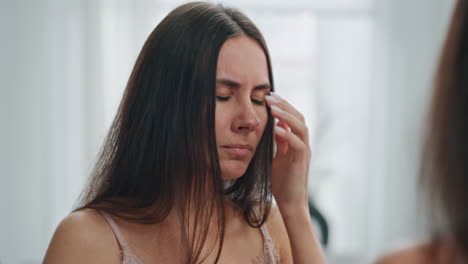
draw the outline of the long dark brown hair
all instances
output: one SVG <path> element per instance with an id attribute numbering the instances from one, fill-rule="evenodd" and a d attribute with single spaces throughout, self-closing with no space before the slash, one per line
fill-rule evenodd
<path id="1" fill-rule="evenodd" d="M 431 204 L 436 210 L 443 215 L 448 231 L 453 238 L 456 245 L 463 255 L 468 255 L 468 123 L 468 1 L 460 0 L 457 4 L 455 10 L 445 42 L 435 79 L 435 87 L 431 107 L 428 131 L 423 158 L 422 180 L 428 191 Z"/>
<path id="2" fill-rule="evenodd" d="M 269 116 L 266 127 L 255 154 L 244 175 L 238 179 L 227 182 L 222 180 L 217 150 L 215 130 L 215 91 L 217 60 L 222 45 L 227 39 L 241 35 L 245 35 L 257 41 L 264 51 L 268 62 L 269 80 L 273 88 L 273 78 L 269 53 L 262 34 L 247 16 L 238 10 L 204 2 L 192 2 L 181 6 L 170 12 L 150 34 L 139 55 L 130 77 L 116 116 L 106 138 L 87 186 L 75 211 L 87 208 L 104 211 L 116 217 L 130 221 L 149 224 L 162 223 L 173 209 L 177 209 L 181 222 L 184 263 L 194 263 L 202 261 L 201 251 L 205 243 L 210 222 L 217 218 L 218 232 L 218 248 L 216 263 L 219 259 L 224 237 L 225 215 L 224 198 L 228 198 L 240 208 L 248 224 L 254 227 L 262 226 L 269 214 L 272 199 L 270 179 L 271 164 L 273 157 L 273 120 L 268 108 Z M 197 212 L 193 216 L 186 212 Z"/>

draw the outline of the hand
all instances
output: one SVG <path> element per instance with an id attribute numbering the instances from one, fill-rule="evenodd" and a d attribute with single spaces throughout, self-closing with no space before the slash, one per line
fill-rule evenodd
<path id="1" fill-rule="evenodd" d="M 309 144 L 308 131 L 303 115 L 287 102 L 276 94 L 270 96 L 266 96 L 268 106 L 270 106 L 272 115 L 279 120 L 275 126 L 275 138 L 277 147 L 277 151 L 272 164 L 272 191 L 280 211 L 308 208 L 308 174 L 311 152 Z"/>

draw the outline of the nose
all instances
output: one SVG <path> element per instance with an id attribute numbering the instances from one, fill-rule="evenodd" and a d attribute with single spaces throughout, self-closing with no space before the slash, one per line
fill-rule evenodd
<path id="1" fill-rule="evenodd" d="M 258 128 L 260 124 L 260 120 L 251 103 L 248 104 L 238 105 L 238 111 L 235 119 L 233 123 L 232 124 L 232 130 L 237 133 L 249 133 L 253 131 Z"/>

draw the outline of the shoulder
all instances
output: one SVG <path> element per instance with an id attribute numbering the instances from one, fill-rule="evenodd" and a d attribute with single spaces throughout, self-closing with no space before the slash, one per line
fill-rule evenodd
<path id="1" fill-rule="evenodd" d="M 281 214 L 276 204 L 273 203 L 270 213 L 266 222 L 266 226 L 269 232 L 271 237 L 275 244 L 279 252 L 280 258 L 282 263 L 292 263 L 292 256 L 289 239 L 287 233 Z"/>
<path id="2" fill-rule="evenodd" d="M 376 261 L 376 264 L 400 264 L 439 263 L 445 263 L 450 262 L 451 250 L 449 245 L 443 242 L 440 246 L 436 246 L 432 243 L 423 243 L 414 246 L 392 252 L 385 255 Z"/>
<path id="3" fill-rule="evenodd" d="M 57 227 L 49 245 L 44 261 L 45 264 L 62 263 L 120 263 L 120 253 L 117 242 L 111 229 L 107 222 L 99 212 L 89 209 L 84 209 L 73 213 L 63 219 Z"/>
<path id="4" fill-rule="evenodd" d="M 417 246 L 400 250 L 389 253 L 379 258 L 376 262 L 376 264 L 403 264 L 410 263 L 412 264 L 425 263 L 427 251 L 426 247 L 422 245 Z"/>

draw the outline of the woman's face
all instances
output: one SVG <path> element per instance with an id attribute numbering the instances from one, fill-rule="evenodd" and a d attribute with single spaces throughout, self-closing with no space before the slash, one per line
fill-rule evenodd
<path id="1" fill-rule="evenodd" d="M 267 61 L 264 51 L 256 41 L 246 36 L 239 36 L 227 40 L 222 46 L 218 59 L 216 78 L 216 98 L 215 126 L 220 165 L 223 179 L 234 179 L 243 175 L 253 157 L 266 126 L 268 115 L 264 98 L 270 91 L 270 87 Z"/>

